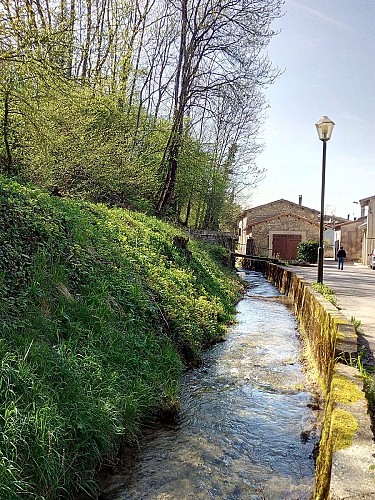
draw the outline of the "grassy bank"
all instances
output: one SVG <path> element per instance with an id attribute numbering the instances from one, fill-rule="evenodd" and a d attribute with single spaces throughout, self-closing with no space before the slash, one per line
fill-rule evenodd
<path id="1" fill-rule="evenodd" d="M 93 470 L 104 457 L 115 454 L 122 436 L 129 440 L 139 433 L 141 422 L 156 410 L 175 408 L 178 396 L 178 382 L 184 365 L 198 363 L 202 347 L 222 337 L 234 311 L 234 304 L 239 292 L 239 285 L 233 274 L 220 265 L 226 251 L 190 241 L 189 252 L 172 244 L 178 230 L 156 219 L 123 210 L 64 200 L 51 196 L 32 187 L 25 187 L 0 176 L 0 498 L 5 500 L 70 498 L 78 489 L 92 490 Z"/>

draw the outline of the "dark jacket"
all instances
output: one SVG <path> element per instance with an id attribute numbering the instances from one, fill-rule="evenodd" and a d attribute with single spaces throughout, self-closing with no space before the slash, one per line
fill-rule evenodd
<path id="1" fill-rule="evenodd" d="M 337 253 L 337 257 L 340 258 L 346 258 L 346 251 L 343 249 L 339 249 Z"/>

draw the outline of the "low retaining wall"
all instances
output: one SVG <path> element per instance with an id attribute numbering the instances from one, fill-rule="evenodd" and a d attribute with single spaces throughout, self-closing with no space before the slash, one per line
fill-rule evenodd
<path id="1" fill-rule="evenodd" d="M 348 365 L 347 360 L 355 362 L 357 355 L 357 336 L 353 325 L 330 303 L 324 299 L 322 295 L 314 291 L 310 285 L 294 271 L 271 263 L 263 262 L 256 265 L 280 291 L 291 298 L 304 342 L 305 354 L 315 372 L 315 379 L 319 382 L 324 402 L 324 418 L 322 424 L 318 456 L 316 462 L 316 479 L 313 499 L 318 500 L 335 500 L 353 498 L 375 498 L 374 453 L 375 449 L 363 386 L 363 382 L 358 370 Z"/>
<path id="2" fill-rule="evenodd" d="M 200 239 L 208 243 L 215 244 L 222 246 L 233 252 L 234 252 L 236 245 L 238 241 L 238 237 L 234 233 L 228 232 L 213 231 L 203 230 L 197 230 L 189 229 L 189 234 L 196 239 Z"/>

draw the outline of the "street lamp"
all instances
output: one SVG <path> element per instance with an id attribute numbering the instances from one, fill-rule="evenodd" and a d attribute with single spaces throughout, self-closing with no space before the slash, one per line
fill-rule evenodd
<path id="1" fill-rule="evenodd" d="M 324 222 L 324 205 L 325 183 L 326 150 L 326 143 L 331 137 L 332 133 L 335 123 L 326 116 L 324 116 L 315 124 L 319 138 L 323 143 L 322 171 L 321 198 L 320 225 L 319 247 L 318 250 L 318 274 L 317 283 L 323 283 L 323 268 L 324 246 L 323 234 Z"/>
<path id="2" fill-rule="evenodd" d="M 361 204 L 357 201 L 353 201 L 353 204 L 359 205 Z M 353 216 L 354 220 L 356 220 L 355 213 L 353 210 Z M 362 213 L 360 216 L 361 218 Z"/>

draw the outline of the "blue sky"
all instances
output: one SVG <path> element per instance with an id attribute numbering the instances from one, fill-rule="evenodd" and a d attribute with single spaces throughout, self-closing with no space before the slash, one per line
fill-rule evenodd
<path id="1" fill-rule="evenodd" d="M 299 194 L 303 196 L 303 205 L 320 210 L 322 149 L 322 143 L 319 139 L 314 124 L 325 114 L 336 123 L 331 140 L 327 144 L 326 181 L 325 199 L 326 213 L 334 213 L 340 217 L 359 216 L 359 206 L 352 202 L 375 194 L 375 0 L 286 0 L 283 10 L 286 14 L 272 26 L 282 31 L 270 41 L 268 52 L 273 65 L 285 71 L 277 81 L 265 91 L 269 106 L 262 133 L 265 149 L 257 158 L 257 166 L 267 169 L 266 177 L 253 192 L 250 205 L 255 206 L 282 198 L 298 203 Z"/>

